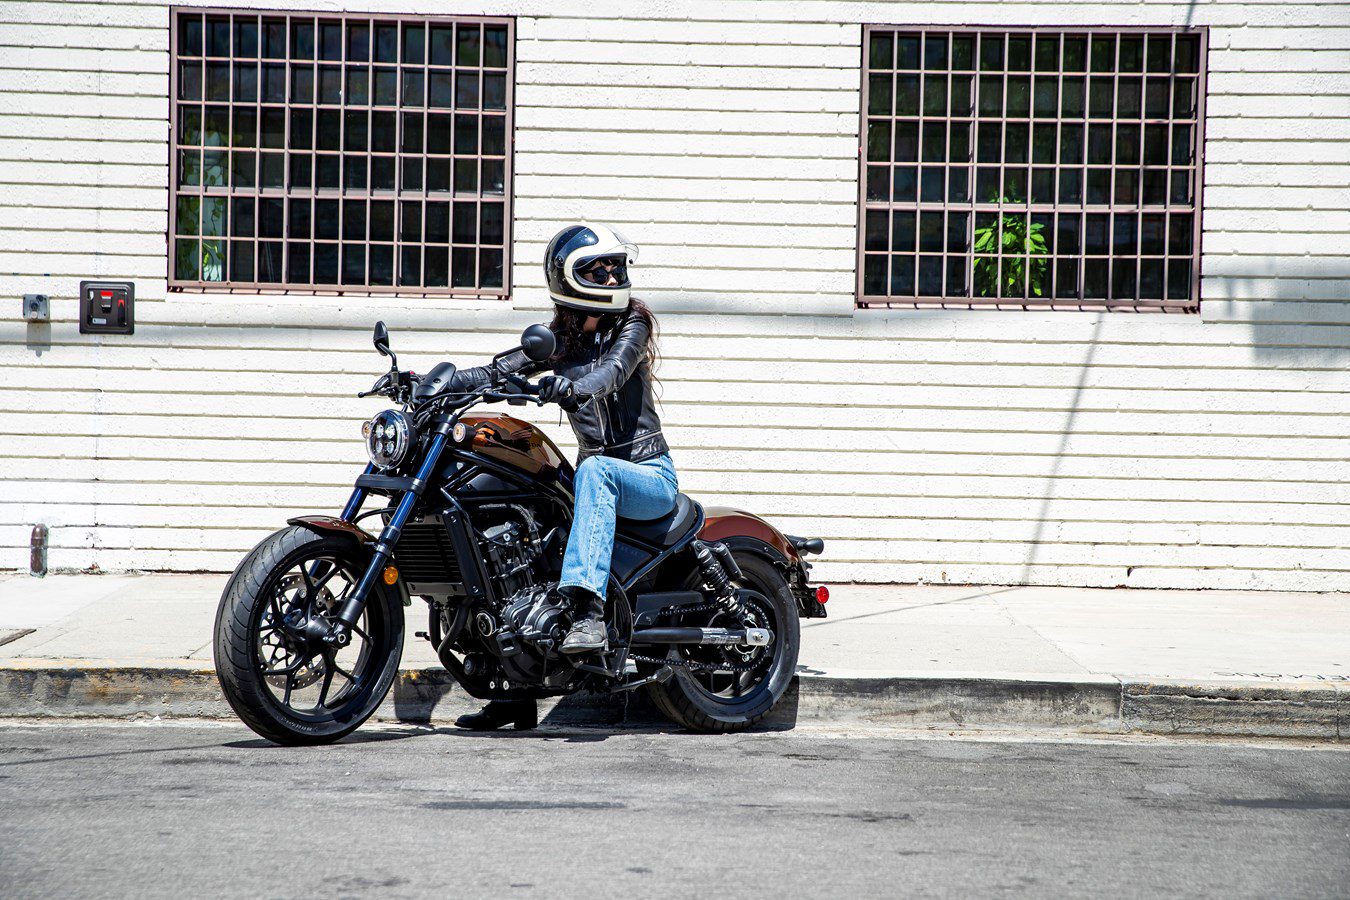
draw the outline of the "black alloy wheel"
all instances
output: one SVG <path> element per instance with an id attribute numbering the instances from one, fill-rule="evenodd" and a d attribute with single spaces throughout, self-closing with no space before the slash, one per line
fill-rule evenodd
<path id="1" fill-rule="evenodd" d="M 345 647 L 334 647 L 318 639 L 362 576 L 365 558 L 353 541 L 343 536 L 321 535 L 299 526 L 276 533 L 245 558 L 221 601 L 217 616 L 216 667 L 225 696 L 244 722 L 265 738 L 284 744 L 328 743 L 351 732 L 373 713 L 386 694 L 396 674 L 403 642 L 403 611 L 394 590 L 377 584 Z"/>
<path id="2" fill-rule="evenodd" d="M 652 685 L 648 690 L 659 709 L 675 722 L 696 731 L 718 733 L 745 730 L 765 718 L 789 686 L 796 669 L 800 640 L 800 625 L 795 601 L 785 578 L 770 562 L 754 554 L 735 550 L 736 559 L 745 577 L 738 593 L 746 613 L 745 626 L 767 628 L 772 634 L 772 642 L 766 647 L 734 646 L 670 645 L 665 658 L 675 674 L 667 683 Z M 684 626 L 739 628 L 743 625 L 729 613 L 722 611 L 688 614 L 671 623 Z M 686 589 L 697 588 L 698 577 L 692 575 Z"/>

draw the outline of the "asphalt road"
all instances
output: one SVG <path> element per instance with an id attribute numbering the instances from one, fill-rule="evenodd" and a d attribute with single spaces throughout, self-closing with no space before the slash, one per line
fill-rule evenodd
<path id="1" fill-rule="evenodd" d="M 314 749 L 273 748 L 237 726 L 0 726 L 0 897 L 401 896 L 964 896 L 1019 893 L 1034 896 L 1345 896 L 1350 887 L 1350 753 L 1343 749 L 1203 743 L 940 739 L 798 731 L 722 737 L 607 730 L 477 736 L 457 731 L 369 727 L 339 746 Z"/>

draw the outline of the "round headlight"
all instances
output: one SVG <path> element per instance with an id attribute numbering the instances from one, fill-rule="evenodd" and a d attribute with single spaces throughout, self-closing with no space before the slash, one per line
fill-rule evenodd
<path id="1" fill-rule="evenodd" d="M 395 469 L 405 463 L 410 453 L 415 429 L 410 416 L 398 410 L 385 410 L 363 425 L 362 431 L 366 439 L 368 455 L 372 463 L 380 469 Z"/>

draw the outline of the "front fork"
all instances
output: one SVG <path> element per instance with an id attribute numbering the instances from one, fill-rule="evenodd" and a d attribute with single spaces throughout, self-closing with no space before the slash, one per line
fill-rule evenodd
<path id="1" fill-rule="evenodd" d="M 438 428 L 432 435 L 431 443 L 414 479 L 413 487 L 404 493 L 374 547 L 372 557 L 360 581 L 342 606 L 324 638 L 324 642 L 337 646 L 344 646 L 349 642 L 352 626 L 359 620 L 371 592 L 393 554 L 394 548 L 423 491 L 435 472 L 448 439 L 448 429 Z M 365 488 L 357 487 L 353 492 L 342 514 L 342 520 L 350 522 L 358 514 L 367 494 Z M 374 473 L 374 465 L 368 465 L 366 474 Z"/>

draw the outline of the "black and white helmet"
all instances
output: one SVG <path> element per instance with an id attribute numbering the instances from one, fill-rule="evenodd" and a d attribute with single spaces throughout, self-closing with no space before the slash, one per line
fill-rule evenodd
<path id="1" fill-rule="evenodd" d="M 637 260 L 638 247 L 610 226 L 584 223 L 567 227 L 553 237 L 545 252 L 544 265 L 549 293 L 555 304 L 598 314 L 623 311 L 628 308 L 631 286 L 626 267 Z"/>

